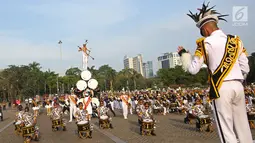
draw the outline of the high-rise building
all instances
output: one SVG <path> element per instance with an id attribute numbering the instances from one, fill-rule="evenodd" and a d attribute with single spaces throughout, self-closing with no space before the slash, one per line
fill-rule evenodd
<path id="1" fill-rule="evenodd" d="M 158 65 L 159 69 L 166 68 L 174 68 L 178 65 L 182 65 L 181 62 L 180 57 L 177 52 L 172 52 L 170 53 L 164 53 L 164 55 L 163 56 L 159 56 L 158 59 Z"/>
<path id="2" fill-rule="evenodd" d="M 124 59 L 124 68 L 128 68 L 133 69 L 133 58 L 132 58 L 125 56 Z"/>
<path id="3" fill-rule="evenodd" d="M 147 61 L 146 75 L 146 78 L 152 78 L 154 76 L 153 71 L 153 62 L 151 61 Z"/>
<path id="4" fill-rule="evenodd" d="M 153 66 L 152 61 L 148 61 L 145 63 L 143 63 L 143 65 L 144 77 L 148 78 L 152 78 L 154 76 L 153 73 Z"/>
<path id="5" fill-rule="evenodd" d="M 139 73 L 143 76 L 144 76 L 143 67 L 142 55 L 140 54 L 136 55 L 138 56 L 132 58 L 131 56 L 131 58 L 126 56 L 124 58 L 124 68 L 128 68 L 133 69 Z"/>
<path id="6" fill-rule="evenodd" d="M 147 77 L 147 72 L 146 74 L 147 67 L 147 63 L 143 63 L 143 73 L 144 77 L 148 78 Z"/>

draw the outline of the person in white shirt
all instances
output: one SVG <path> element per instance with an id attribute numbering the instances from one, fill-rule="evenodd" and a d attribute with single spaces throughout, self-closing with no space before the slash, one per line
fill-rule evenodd
<path id="1" fill-rule="evenodd" d="M 122 105 L 121 103 L 123 112 L 124 119 L 127 119 L 128 111 L 128 109 L 132 108 L 131 107 L 131 103 L 130 105 L 131 101 L 130 97 L 126 94 L 125 93 L 124 91 L 122 96 L 121 94 L 120 100 L 121 98 L 122 102 Z"/>
<path id="2" fill-rule="evenodd" d="M 210 76 L 210 88 L 209 95 L 211 100 L 213 100 L 213 108 L 219 136 L 222 143 L 238 143 L 238 139 L 240 143 L 252 143 L 252 137 L 247 118 L 245 103 L 244 89 L 242 82 L 246 77 L 249 71 L 249 67 L 248 63 L 247 54 L 242 42 L 238 36 L 228 35 L 224 34 L 223 31 L 218 28 L 217 24 L 219 20 L 225 20 L 223 17 L 228 15 L 222 15 L 212 8 L 208 7 L 209 2 L 206 6 L 205 3 L 196 15 L 190 12 L 189 16 L 196 22 L 201 34 L 204 37 L 197 40 L 197 48 L 193 60 L 190 53 L 180 46 L 177 51 L 181 57 L 183 69 L 192 74 L 198 73 L 203 63 L 207 64 L 208 69 Z"/>
<path id="3" fill-rule="evenodd" d="M 69 111 L 70 115 L 70 119 L 69 122 L 72 122 L 73 118 L 73 117 L 75 114 L 77 109 L 76 104 L 78 99 L 76 95 L 75 96 L 74 91 L 72 88 L 71 93 L 72 94 L 68 96 L 68 98 L 70 105 L 70 113 Z"/>
<path id="4" fill-rule="evenodd" d="M 88 111 L 87 112 L 89 115 L 89 122 L 91 120 L 92 112 L 93 112 L 91 102 L 92 100 L 90 96 L 89 97 L 89 93 L 85 93 L 85 98 L 83 99 L 84 109 Z"/>

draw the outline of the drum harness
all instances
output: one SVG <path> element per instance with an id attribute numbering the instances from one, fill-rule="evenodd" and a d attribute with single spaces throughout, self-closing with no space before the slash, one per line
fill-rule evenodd
<path id="1" fill-rule="evenodd" d="M 26 114 L 23 115 L 25 116 L 24 119 L 25 126 L 32 125 L 31 118 L 31 116 Z"/>

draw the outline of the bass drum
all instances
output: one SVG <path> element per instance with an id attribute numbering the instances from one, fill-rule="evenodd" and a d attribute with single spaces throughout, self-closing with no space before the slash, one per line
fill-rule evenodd
<path id="1" fill-rule="evenodd" d="M 94 79 L 90 79 L 88 82 L 88 87 L 93 90 L 95 90 L 96 89 L 98 85 L 98 81 Z"/>
<path id="2" fill-rule="evenodd" d="M 83 80 L 79 80 L 76 84 L 78 90 L 82 91 L 86 89 L 87 87 L 87 83 Z"/>
<path id="3" fill-rule="evenodd" d="M 92 76 L 91 72 L 87 70 L 83 71 L 81 74 L 81 78 L 86 81 L 90 80 Z"/>

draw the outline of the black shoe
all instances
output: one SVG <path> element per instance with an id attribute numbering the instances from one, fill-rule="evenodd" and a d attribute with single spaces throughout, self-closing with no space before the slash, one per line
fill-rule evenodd
<path id="1" fill-rule="evenodd" d="M 110 128 L 113 129 L 112 123 L 111 125 L 110 123 Z"/>
<path id="2" fill-rule="evenodd" d="M 87 137 L 91 139 L 92 137 L 92 131 L 89 132 L 89 137 Z"/>
<path id="3" fill-rule="evenodd" d="M 151 135 L 154 136 L 156 136 L 156 134 L 152 131 Z"/>

